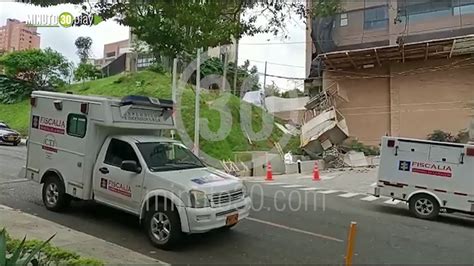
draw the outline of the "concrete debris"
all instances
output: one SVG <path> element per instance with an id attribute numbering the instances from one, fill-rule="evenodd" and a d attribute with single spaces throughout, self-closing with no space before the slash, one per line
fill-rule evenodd
<path id="1" fill-rule="evenodd" d="M 345 163 L 346 164 L 352 167 L 364 167 L 368 166 L 368 162 L 366 157 L 363 152 L 350 151 L 344 155 L 343 159 Z"/>

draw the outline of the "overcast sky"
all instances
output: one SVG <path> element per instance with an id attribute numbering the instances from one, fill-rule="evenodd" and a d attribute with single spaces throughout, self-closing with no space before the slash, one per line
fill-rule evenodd
<path id="1" fill-rule="evenodd" d="M 240 65 L 246 59 L 250 60 L 251 64 L 257 66 L 260 72 L 264 72 L 264 62 L 268 61 L 267 74 L 289 77 L 303 78 L 305 74 L 304 66 L 305 56 L 305 26 L 303 22 L 292 19 L 288 26 L 289 38 L 284 40 L 280 38 L 267 34 L 263 34 L 251 37 L 245 37 L 240 40 L 239 53 L 239 61 Z M 60 52 L 70 60 L 77 63 L 79 59 L 76 54 L 76 49 L 74 45 L 75 39 L 80 36 L 90 36 L 93 40 L 92 53 L 94 58 L 98 58 L 102 57 L 104 44 L 127 39 L 129 34 L 129 29 L 110 20 L 91 27 L 87 26 L 64 28 L 38 28 L 41 38 L 41 48 L 49 47 Z M 0 3 L 0 26 L 6 24 L 6 18 L 13 18 L 26 21 L 29 15 L 45 14 L 49 15 L 53 14 L 58 15 L 63 12 L 69 12 L 74 15 L 80 14 L 80 8 L 73 5 L 61 5 L 44 8 L 25 4 L 2 1 Z M 303 81 L 290 81 L 285 79 L 270 77 L 267 76 L 267 84 L 274 82 L 283 89 L 291 89 L 295 87 L 295 84 L 302 88 Z M 263 82 L 263 74 L 260 81 Z M 283 66 L 278 64 L 289 65 Z"/>

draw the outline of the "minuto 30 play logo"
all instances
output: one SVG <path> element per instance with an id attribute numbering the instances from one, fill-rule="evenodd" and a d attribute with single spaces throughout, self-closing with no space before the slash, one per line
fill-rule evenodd
<path id="1" fill-rule="evenodd" d="M 40 27 L 63 27 L 65 28 L 77 26 L 90 26 L 97 25 L 103 21 L 103 18 L 97 15 L 87 14 L 83 14 L 76 16 L 73 15 L 69 12 L 63 12 L 58 15 L 46 14 L 32 14 L 28 15 L 27 23 L 29 26 Z"/>

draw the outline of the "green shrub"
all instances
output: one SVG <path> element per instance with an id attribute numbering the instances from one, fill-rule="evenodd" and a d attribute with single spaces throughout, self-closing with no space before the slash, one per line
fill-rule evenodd
<path id="1" fill-rule="evenodd" d="M 149 70 L 156 73 L 162 74 L 166 73 L 166 69 L 165 68 L 162 64 L 158 63 L 154 63 L 154 64 L 148 67 L 148 71 Z"/>
<path id="2" fill-rule="evenodd" d="M 469 132 L 466 128 L 466 130 L 463 130 L 459 131 L 457 135 L 456 136 L 457 142 L 460 143 L 468 143 L 470 138 L 469 136 Z"/>
<path id="3" fill-rule="evenodd" d="M 3 75 L 0 75 L 0 103 L 9 104 L 15 103 L 20 101 L 28 97 L 32 90 L 32 86 L 25 82 L 7 77 Z"/>
<path id="4" fill-rule="evenodd" d="M 374 146 L 366 145 L 354 139 L 351 140 L 343 145 L 343 149 L 347 151 L 351 150 L 354 151 L 358 152 L 362 152 L 367 156 L 371 156 L 378 155 L 380 154 L 380 150 L 379 147 Z"/>
<path id="5" fill-rule="evenodd" d="M 456 137 L 451 134 L 452 133 L 441 131 L 443 130 L 434 130 L 432 133 L 427 136 L 427 140 L 445 142 L 457 142 Z"/>
<path id="6" fill-rule="evenodd" d="M 427 136 L 427 140 L 443 142 L 460 143 L 467 143 L 469 140 L 469 132 L 466 130 L 462 130 L 457 133 L 457 135 L 454 135 L 448 132 L 445 132 L 441 130 L 434 130 L 433 133 L 432 133 Z"/>
<path id="7" fill-rule="evenodd" d="M 50 237 L 47 241 L 41 242 L 36 242 L 32 245 L 28 245 L 26 242 L 26 237 L 22 238 L 24 239 L 16 245 L 12 246 L 10 250 L 7 247 L 7 239 L 9 239 L 5 228 L 0 231 L 0 265 L 10 266 L 21 265 L 25 265 L 25 266 L 29 264 L 38 265 L 40 264 L 40 253 L 44 248 L 51 240 L 54 236 Z"/>
<path id="8" fill-rule="evenodd" d="M 68 251 L 51 245 L 49 242 L 54 236 L 46 241 L 32 240 L 26 240 L 26 237 L 21 241 L 17 239 L 10 238 L 5 229 L 1 231 L 0 238 L 0 265 L 23 265 L 27 258 L 34 265 L 87 265 L 96 266 L 103 265 L 103 263 L 95 259 L 83 258 L 77 253 Z M 19 254 L 19 258 L 15 260 L 11 260 L 17 256 L 14 254 Z M 5 254 L 4 257 L 5 261 L 2 260 L 2 254 Z M 2 253 L 2 247 L 4 247 L 4 252 Z"/>

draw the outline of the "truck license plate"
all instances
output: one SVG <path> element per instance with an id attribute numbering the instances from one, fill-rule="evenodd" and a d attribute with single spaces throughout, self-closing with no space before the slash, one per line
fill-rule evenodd
<path id="1" fill-rule="evenodd" d="M 236 214 L 234 214 L 226 217 L 226 225 L 228 226 L 233 225 L 237 223 L 238 223 L 238 213 Z"/>

